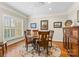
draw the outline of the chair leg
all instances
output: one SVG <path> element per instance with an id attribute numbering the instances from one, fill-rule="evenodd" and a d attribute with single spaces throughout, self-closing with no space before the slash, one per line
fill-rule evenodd
<path id="1" fill-rule="evenodd" d="M 37 49 L 39 49 L 38 54 L 40 57 L 40 47 Z"/>
<path id="2" fill-rule="evenodd" d="M 7 52 L 7 43 L 5 43 L 5 46 Z"/>
<path id="3" fill-rule="evenodd" d="M 38 54 L 40 57 L 40 48 L 37 44 L 37 48 Z"/>
<path id="4" fill-rule="evenodd" d="M 28 51 L 28 43 L 26 46 L 26 51 Z"/>
<path id="5" fill-rule="evenodd" d="M 35 41 L 33 41 L 32 44 L 34 51 L 36 47 Z"/>
<path id="6" fill-rule="evenodd" d="M 38 52 L 38 45 L 36 45 L 36 49 Z"/>
<path id="7" fill-rule="evenodd" d="M 52 40 L 51 42 L 51 48 L 52 46 Z"/>
<path id="8" fill-rule="evenodd" d="M 47 57 L 48 55 L 48 46 L 47 48 Z"/>

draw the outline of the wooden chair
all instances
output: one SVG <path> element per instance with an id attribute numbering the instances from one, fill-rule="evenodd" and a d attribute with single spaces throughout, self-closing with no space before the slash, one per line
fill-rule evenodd
<path id="1" fill-rule="evenodd" d="M 31 36 L 31 30 L 29 29 L 26 30 L 27 33 L 25 33 L 29 36 Z"/>
<path id="2" fill-rule="evenodd" d="M 39 33 L 39 41 L 37 42 L 38 48 L 37 46 L 38 51 L 38 55 L 40 55 L 40 48 L 42 47 L 47 50 L 47 56 L 48 54 L 48 46 L 49 42 L 48 44 L 49 38 L 48 39 L 49 34 L 49 31 L 39 31 L 38 35 Z"/>
<path id="3" fill-rule="evenodd" d="M 32 37 L 31 36 L 27 36 L 27 32 L 26 34 L 27 31 L 24 31 L 25 41 L 25 45 L 27 52 L 28 50 L 28 45 L 33 43 Z"/>
<path id="4" fill-rule="evenodd" d="M 54 33 L 54 31 L 52 30 L 48 31 L 50 32 L 49 37 L 49 42 L 51 45 L 52 48 L 52 41 Z"/>
<path id="5" fill-rule="evenodd" d="M 2 56 L 4 56 L 4 50 L 6 49 L 7 52 L 7 42 L 0 42 L 0 46 L 2 49 Z"/>
<path id="6" fill-rule="evenodd" d="M 38 36 L 38 30 L 32 30 L 33 34 L 34 37 Z"/>

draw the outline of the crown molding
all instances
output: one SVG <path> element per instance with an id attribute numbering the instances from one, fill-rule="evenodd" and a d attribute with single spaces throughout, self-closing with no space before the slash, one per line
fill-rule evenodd
<path id="1" fill-rule="evenodd" d="M 20 16 L 21 17 L 28 18 L 29 16 L 17 10 L 10 6 L 5 3 L 2 3 L 1 1 L 0 6 L 2 10 L 6 10 L 15 14 L 16 15 Z"/>

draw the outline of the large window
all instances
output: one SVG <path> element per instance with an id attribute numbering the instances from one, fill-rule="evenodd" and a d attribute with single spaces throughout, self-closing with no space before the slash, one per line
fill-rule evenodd
<path id="1" fill-rule="evenodd" d="M 8 16 L 4 16 L 4 39 L 11 40 L 13 38 L 22 36 L 22 20 L 20 18 L 20 21 L 17 17 L 17 19 L 12 18 L 14 17 Z"/>

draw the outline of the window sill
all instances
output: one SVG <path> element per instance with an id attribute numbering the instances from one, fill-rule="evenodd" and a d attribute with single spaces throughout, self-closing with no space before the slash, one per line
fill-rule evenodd
<path id="1" fill-rule="evenodd" d="M 14 37 L 5 39 L 6 41 L 10 41 L 21 38 L 24 36 L 16 36 L 18 37 Z"/>

